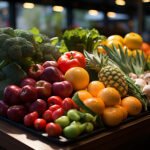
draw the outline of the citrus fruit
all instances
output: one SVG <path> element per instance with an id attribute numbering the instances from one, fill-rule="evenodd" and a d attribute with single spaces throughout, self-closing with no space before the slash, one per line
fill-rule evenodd
<path id="1" fill-rule="evenodd" d="M 84 89 L 88 86 L 89 82 L 89 75 L 87 71 L 83 68 L 79 67 L 73 67 L 66 71 L 65 75 L 64 75 L 66 80 L 71 82 L 73 86 L 74 90 L 80 90 Z"/>
<path id="2" fill-rule="evenodd" d="M 111 87 L 106 87 L 108 88 L 105 88 L 99 91 L 101 92 L 98 93 L 98 97 L 102 99 L 104 102 L 105 106 L 112 106 L 116 105 L 120 103 L 121 97 L 119 93 L 115 88 Z"/>
<path id="3" fill-rule="evenodd" d="M 128 115 L 127 109 L 123 107 L 120 105 L 116 105 L 115 107 L 119 108 L 123 113 L 123 119 L 126 119 Z"/>
<path id="4" fill-rule="evenodd" d="M 142 110 L 142 104 L 137 98 L 132 96 L 128 96 L 128 97 L 123 98 L 121 102 L 122 107 L 124 107 L 127 111 L 129 115 L 133 116 L 139 114 Z"/>
<path id="5" fill-rule="evenodd" d="M 136 49 L 138 50 L 132 50 L 132 56 L 134 57 L 138 56 L 137 55 L 138 52 L 141 56 L 142 54 L 142 50 L 140 49 Z M 143 51 L 144 56 L 146 57 L 145 53 Z"/>
<path id="6" fill-rule="evenodd" d="M 113 44 L 116 48 L 119 48 L 119 44 L 122 48 L 123 46 L 123 45 L 120 41 L 116 40 L 109 40 L 111 41 L 107 41 L 107 46 L 112 49 L 113 48 Z"/>
<path id="7" fill-rule="evenodd" d="M 131 33 L 126 34 L 124 38 L 124 44 L 130 49 L 137 49 L 141 48 L 143 40 L 141 36 L 138 34 L 133 32 L 129 32 Z"/>
<path id="8" fill-rule="evenodd" d="M 93 98 L 89 98 L 83 101 L 84 104 L 94 112 L 99 115 L 103 113 L 105 107 L 104 103 L 100 98 L 92 97 Z"/>
<path id="9" fill-rule="evenodd" d="M 97 97 L 97 95 L 99 92 L 101 90 L 106 87 L 104 85 L 102 82 L 98 81 L 91 81 L 88 86 L 87 89 L 90 94 L 95 97 Z"/>
<path id="10" fill-rule="evenodd" d="M 123 113 L 120 109 L 120 108 L 113 106 L 109 107 L 106 107 L 103 112 L 102 117 L 102 118 L 104 122 L 107 126 L 114 126 L 118 125 L 122 122 L 124 117 L 123 114 Z"/>
<path id="11" fill-rule="evenodd" d="M 122 36 L 118 35 L 112 35 L 108 37 L 107 40 L 108 41 L 115 41 L 113 40 L 118 41 L 123 45 L 124 44 L 124 40 Z"/>
<path id="12" fill-rule="evenodd" d="M 86 90 L 80 90 L 78 91 L 77 92 L 77 93 L 81 101 L 83 101 L 87 99 L 92 97 L 92 95 Z"/>

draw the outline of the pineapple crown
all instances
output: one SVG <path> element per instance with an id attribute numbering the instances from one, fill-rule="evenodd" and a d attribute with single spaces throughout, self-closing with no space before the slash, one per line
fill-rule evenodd
<path id="1" fill-rule="evenodd" d="M 102 69 L 101 68 L 108 65 L 108 58 L 109 60 L 108 56 L 100 53 L 98 55 L 97 50 L 94 50 L 92 55 L 91 53 L 90 53 L 85 50 L 84 49 L 84 53 L 86 60 L 87 64 L 86 64 L 88 68 L 89 68 L 98 72 Z"/>
<path id="2" fill-rule="evenodd" d="M 112 44 L 112 49 L 106 46 L 103 46 L 103 47 L 107 53 L 107 54 L 111 60 L 113 60 L 121 69 L 125 74 L 134 73 L 138 75 L 141 74 L 143 74 L 145 69 L 146 63 L 146 59 L 142 50 L 141 52 L 142 52 L 140 55 L 139 51 L 136 50 L 136 55 L 135 57 L 131 55 L 129 57 L 127 49 L 127 47 L 124 51 L 123 49 L 119 44 L 118 47 L 118 51 L 117 48 L 113 45 Z"/>

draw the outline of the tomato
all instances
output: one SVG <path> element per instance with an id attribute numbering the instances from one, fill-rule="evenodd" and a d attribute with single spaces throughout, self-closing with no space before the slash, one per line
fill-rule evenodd
<path id="1" fill-rule="evenodd" d="M 61 108 L 61 106 L 57 104 L 55 104 L 51 106 L 50 105 L 48 109 L 53 112 L 54 111 L 60 108 Z"/>
<path id="2" fill-rule="evenodd" d="M 38 118 L 38 114 L 35 110 L 34 112 L 32 112 L 24 116 L 24 125 L 27 126 L 31 126 L 35 123 L 33 122 Z"/>
<path id="3" fill-rule="evenodd" d="M 44 119 L 40 118 L 36 119 L 34 122 L 34 126 L 36 130 L 44 130 L 46 126 L 46 121 Z"/>
<path id="4" fill-rule="evenodd" d="M 49 136 L 50 136 L 54 137 L 55 135 L 55 137 L 61 135 L 62 131 L 62 129 L 60 125 L 52 122 L 51 122 L 47 124 L 45 130 L 48 135 Z"/>
<path id="5" fill-rule="evenodd" d="M 49 109 L 45 111 L 42 116 L 44 120 L 45 119 L 48 123 L 49 122 L 53 120 L 52 117 L 52 111 L 50 111 Z"/>
<path id="6" fill-rule="evenodd" d="M 58 96 L 52 96 L 47 99 L 48 106 L 53 106 L 51 105 L 57 104 L 61 106 L 62 106 L 62 98 Z"/>
<path id="7" fill-rule="evenodd" d="M 64 115 L 64 109 L 62 108 L 60 108 L 52 112 L 52 116 L 53 120 L 55 120 L 61 116 Z"/>
<path id="8" fill-rule="evenodd" d="M 86 60 L 84 56 L 81 52 L 75 51 L 71 51 L 64 53 L 58 60 L 58 66 L 60 70 L 64 73 L 69 69 L 73 67 L 80 67 L 85 68 L 86 62 Z"/>

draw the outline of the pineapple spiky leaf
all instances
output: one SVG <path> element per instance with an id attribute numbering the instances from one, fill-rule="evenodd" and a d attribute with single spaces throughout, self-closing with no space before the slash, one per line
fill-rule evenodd
<path id="1" fill-rule="evenodd" d="M 117 63 L 124 73 L 129 74 L 131 72 L 132 72 L 130 64 L 131 59 L 132 58 L 128 57 L 127 51 L 126 53 L 124 53 L 122 48 L 119 44 L 118 48 L 119 46 L 118 52 L 117 49 L 113 44 L 112 48 L 113 47 L 112 49 L 104 45 L 103 47 L 107 53 L 107 54 L 111 60 L 112 59 L 115 63 Z"/>
<path id="2" fill-rule="evenodd" d="M 137 49 L 136 51 L 136 56 L 134 57 L 132 57 L 132 61 L 131 65 L 133 72 L 134 73 L 138 75 L 142 74 L 144 72 L 146 64 L 146 59 L 144 55 L 143 50 L 141 54 L 140 53 Z"/>

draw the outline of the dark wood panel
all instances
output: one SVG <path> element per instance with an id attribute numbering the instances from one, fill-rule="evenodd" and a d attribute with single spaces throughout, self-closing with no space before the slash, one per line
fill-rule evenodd
<path id="1" fill-rule="evenodd" d="M 47 141 L 44 141 L 41 139 L 28 132 L 26 132 L 5 122 L 1 120 L 0 121 L 0 146 L 4 148 L 9 150 L 13 148 L 14 149 L 29 150 L 33 149 L 46 150 L 57 150 L 61 149 L 76 150 L 80 149 L 81 150 L 89 150 L 94 149 L 94 150 L 98 149 L 105 150 L 110 149 L 108 150 L 115 149 L 127 149 L 139 147 L 140 143 L 142 146 L 142 141 L 148 139 L 149 136 L 150 138 L 150 129 L 149 131 L 150 123 L 150 115 L 148 115 L 136 120 L 129 123 L 124 124 L 120 126 L 93 136 L 72 144 L 63 146 L 60 146 Z"/>

